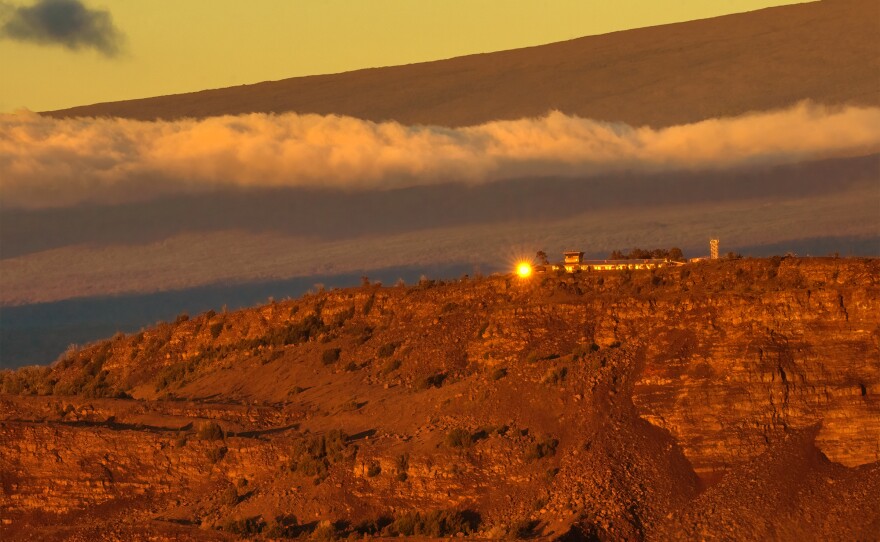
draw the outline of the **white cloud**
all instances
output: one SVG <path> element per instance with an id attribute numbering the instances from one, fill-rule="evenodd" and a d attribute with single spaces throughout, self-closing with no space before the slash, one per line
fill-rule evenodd
<path id="1" fill-rule="evenodd" d="M 375 123 L 348 117 L 288 114 L 278 115 L 257 114 L 190 120 L 148 122 L 114 118 L 53 119 L 26 112 L 0 116 L 0 188 L 3 206 L 37 208 L 91 202 L 107 203 L 148 199 L 162 194 L 236 187 L 308 186 L 352 190 L 377 190 L 454 181 L 477 183 L 527 176 L 589 176 L 625 170 L 648 171 L 727 168 L 755 164 L 780 164 L 833 156 L 852 156 L 880 151 L 880 108 L 841 107 L 831 108 L 803 103 L 788 109 L 706 121 L 661 129 L 593 121 L 553 112 L 542 118 L 492 122 L 477 126 L 455 129 L 427 126 L 406 126 L 393 122 Z"/>

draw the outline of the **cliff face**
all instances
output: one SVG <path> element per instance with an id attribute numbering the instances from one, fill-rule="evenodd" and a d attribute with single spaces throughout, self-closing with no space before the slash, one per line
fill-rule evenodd
<path id="1" fill-rule="evenodd" d="M 863 538 L 880 524 L 880 515 L 870 496 L 880 493 L 880 261 L 788 258 L 707 262 L 656 271 L 493 278 L 404 287 L 337 290 L 233 313 L 201 315 L 72 351 L 52 367 L 4 374 L 0 399 L 0 527 L 11 537 L 68 537 L 81 516 L 122 537 L 212 538 L 243 531 L 294 537 L 320 528 L 360 534 L 407 534 L 400 521 L 406 510 L 444 510 L 461 520 L 453 529 L 485 536 L 578 535 L 609 539 L 732 537 L 746 529 L 770 537 Z M 846 498 L 849 507 L 823 507 L 823 503 Z M 327 527 L 325 520 L 350 522 Z"/>
<path id="2" fill-rule="evenodd" d="M 779 440 L 788 430 L 820 425 L 815 444 L 829 459 L 849 467 L 880 461 L 880 405 L 876 389 L 880 378 L 880 310 L 876 287 L 862 288 L 857 284 L 876 284 L 876 269 L 841 269 L 818 266 L 783 265 L 778 268 L 738 267 L 739 276 L 774 275 L 779 284 L 798 285 L 773 291 L 760 291 L 761 284 L 730 283 L 731 291 L 652 308 L 646 304 L 627 304 L 618 318 L 628 324 L 652 320 L 644 315 L 653 311 L 662 316 L 641 329 L 629 329 L 615 333 L 648 335 L 645 364 L 632 395 L 643 418 L 669 430 L 682 446 L 698 472 L 722 471 L 730 465 L 747 461 L 765 451 L 770 441 Z"/>

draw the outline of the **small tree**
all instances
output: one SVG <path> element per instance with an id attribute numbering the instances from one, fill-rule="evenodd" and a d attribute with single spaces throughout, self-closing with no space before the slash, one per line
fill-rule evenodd
<path id="1" fill-rule="evenodd" d="M 548 265 L 549 261 L 546 252 L 542 250 L 539 250 L 536 254 L 536 260 L 539 264 L 544 265 Z"/>

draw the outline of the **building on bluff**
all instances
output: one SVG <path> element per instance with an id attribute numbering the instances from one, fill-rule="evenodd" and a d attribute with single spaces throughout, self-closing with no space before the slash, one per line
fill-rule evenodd
<path id="1" fill-rule="evenodd" d="M 682 262 L 676 262 L 667 258 L 627 259 L 583 260 L 584 253 L 580 251 L 566 251 L 562 262 L 549 265 L 550 270 L 557 271 L 563 271 L 571 273 L 578 271 L 638 270 L 653 269 L 673 265 L 682 265 Z"/>

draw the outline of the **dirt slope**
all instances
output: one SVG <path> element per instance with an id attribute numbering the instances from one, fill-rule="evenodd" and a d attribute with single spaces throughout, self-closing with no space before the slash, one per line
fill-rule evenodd
<path id="1" fill-rule="evenodd" d="M 407 124 L 470 125 L 492 120 L 541 115 L 552 109 L 596 119 L 662 126 L 783 107 L 804 99 L 830 104 L 880 105 L 880 6 L 874 0 L 825 0 L 709 19 L 588 37 L 542 46 L 410 65 L 362 70 L 339 74 L 304 77 L 184 94 L 85 106 L 47 113 L 54 116 L 115 116 L 139 119 L 198 117 L 255 112 L 288 112 L 348 115 L 377 121 L 393 119 Z"/>
<path id="2" fill-rule="evenodd" d="M 125 539 L 221 539 L 235 535 L 264 537 L 469 534 L 472 538 L 527 537 L 604 540 L 737 539 L 869 539 L 880 521 L 875 497 L 880 491 L 880 318 L 880 260 L 779 258 L 709 262 L 649 272 L 586 273 L 576 276 L 538 275 L 527 281 L 508 276 L 394 287 L 369 286 L 320 293 L 241 311 L 187 318 L 71 351 L 54 366 L 0 374 L 0 534 L 5 540 L 86 539 L 94 529 Z"/>

